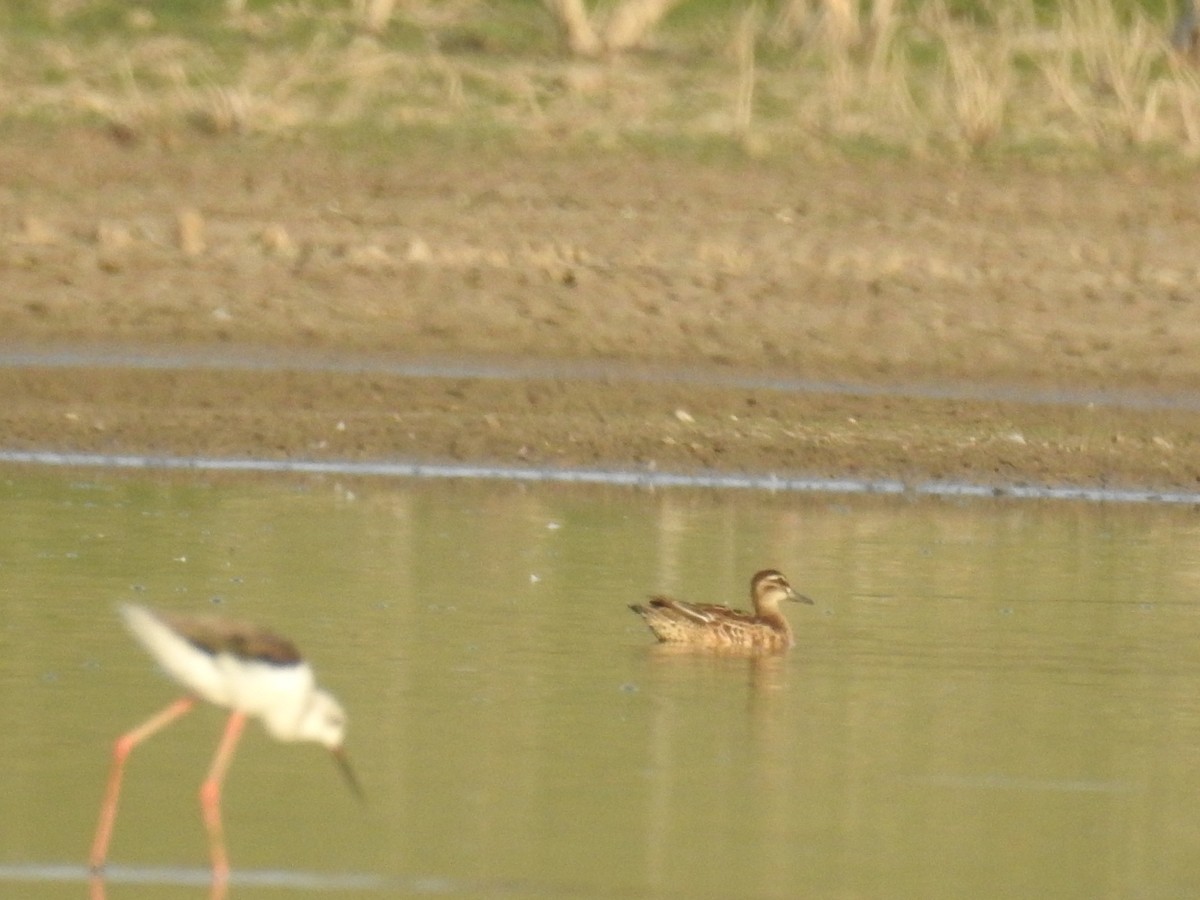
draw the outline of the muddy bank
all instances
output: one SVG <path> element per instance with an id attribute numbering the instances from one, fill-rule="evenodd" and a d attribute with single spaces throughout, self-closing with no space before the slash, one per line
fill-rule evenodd
<path id="1" fill-rule="evenodd" d="M 0 149 L 0 165 L 14 175 L 0 193 L 1 332 L 8 345 L 185 347 L 410 357 L 598 360 L 846 380 L 881 386 L 903 382 L 1139 390 L 1189 397 L 1200 387 L 1200 205 L 1189 174 L 1140 169 L 1062 173 L 873 162 L 781 165 L 608 154 L 487 154 L 470 148 L 359 153 L 231 140 L 125 146 L 97 131 L 75 130 L 49 142 L 38 132 L 15 134 Z M 963 478 L 980 481 L 1133 484 L 1191 489 L 1200 484 L 1195 412 L 892 396 L 798 395 L 766 389 L 551 377 L 510 380 L 406 378 L 386 373 L 180 369 L 164 372 L 81 366 L 0 370 L 0 421 L 6 447 L 310 457 L 463 459 Z"/>
<path id="2" fill-rule="evenodd" d="M 997 485 L 1034 483 L 1156 486 L 1195 489 L 1200 481 L 1195 455 L 1197 423 L 1195 413 L 934 399 L 792 395 L 771 391 L 585 380 L 539 379 L 503 380 L 401 378 L 387 375 L 286 372 L 196 371 L 153 372 L 105 369 L 28 369 L 0 371 L 0 394 L 7 398 L 0 419 L 8 448 L 318 459 L 474 460 L 533 465 L 613 465 L 684 471 L 700 470 L 959 479 Z"/>

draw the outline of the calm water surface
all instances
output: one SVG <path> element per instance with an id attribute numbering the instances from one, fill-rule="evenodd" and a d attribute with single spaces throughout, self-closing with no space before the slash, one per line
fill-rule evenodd
<path id="1" fill-rule="evenodd" d="M 1193 510 L 1040 503 L 810 497 L 481 485 L 78 475 L 11 469 L 0 482 L 0 809 L 0 898 L 87 897 L 82 873 L 114 737 L 177 695 L 121 629 L 113 607 L 130 600 L 183 611 L 218 610 L 273 625 L 296 639 L 352 714 L 348 747 L 371 799 L 359 807 L 320 748 L 278 744 L 249 728 L 226 785 L 225 818 L 235 877 L 229 896 L 691 897 L 1194 897 L 1200 892 L 1200 518 Z M 222 713 L 205 707 L 135 752 L 115 836 L 107 898 L 204 898 L 207 850 L 194 796 L 220 732 Z M 662 653 L 626 606 L 652 591 L 741 604 L 751 572 L 768 564 L 782 569 L 818 604 L 789 610 L 799 641 L 790 656 L 756 660 Z"/>

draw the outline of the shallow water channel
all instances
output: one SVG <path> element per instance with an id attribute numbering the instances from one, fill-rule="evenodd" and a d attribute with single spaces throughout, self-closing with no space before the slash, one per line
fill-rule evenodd
<path id="1" fill-rule="evenodd" d="M 230 898 L 297 896 L 612 897 L 1194 897 L 1200 888 L 1200 524 L 1193 508 L 1005 500 L 924 499 L 360 479 L 107 473 L 13 467 L 0 471 L 0 798 L 0 897 L 88 897 L 84 866 L 114 737 L 178 695 L 120 627 L 114 606 L 127 600 L 183 611 L 216 611 L 272 625 L 295 639 L 351 714 L 348 748 L 370 799 L 360 807 L 319 747 L 274 744 L 256 725 L 248 729 L 226 785 L 225 824 L 234 873 Z M 203 707 L 139 749 L 131 759 L 106 898 L 204 898 L 207 849 L 194 795 L 220 734 L 222 713 Z M 778 566 L 817 604 L 788 610 L 799 640 L 790 656 L 756 660 L 661 652 L 626 605 L 653 591 L 742 605 L 751 572 Z"/>

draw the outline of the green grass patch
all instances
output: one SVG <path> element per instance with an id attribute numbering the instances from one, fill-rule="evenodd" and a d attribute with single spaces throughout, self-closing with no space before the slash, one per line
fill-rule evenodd
<path id="1" fill-rule="evenodd" d="M 883 19 L 853 5 L 844 31 L 830 30 L 828 18 L 788 19 L 782 1 L 750 8 L 737 0 L 693 0 L 679 4 L 652 35 L 652 51 L 596 60 L 573 59 L 564 49 L 550 12 L 537 0 L 468 4 L 398 3 L 387 22 L 365 22 L 362 5 L 328 0 L 248 0 L 240 11 L 223 2 L 82 0 L 52 5 L 8 0 L 0 10 L 0 120 L 105 121 L 134 129 L 179 125 L 240 134 L 430 134 L 442 129 L 455 140 L 561 140 L 637 146 L 649 152 L 760 154 L 782 149 L 857 155 L 930 154 L 966 159 L 1065 153 L 1200 157 L 1200 74 L 1169 52 L 1166 7 L 1154 16 L 1134 2 L 1017 0 L 1003 5 L 969 0 L 906 0 Z"/>

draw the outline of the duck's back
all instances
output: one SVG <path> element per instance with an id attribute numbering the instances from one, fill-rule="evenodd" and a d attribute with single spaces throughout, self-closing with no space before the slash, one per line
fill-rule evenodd
<path id="1" fill-rule="evenodd" d="M 791 633 L 782 617 L 778 624 L 727 606 L 714 604 L 693 604 L 667 597 L 656 596 L 651 598 L 648 606 L 634 605 L 630 607 L 643 618 L 659 642 L 685 644 L 712 649 L 751 649 L 772 650 L 785 649 L 791 645 Z"/>

